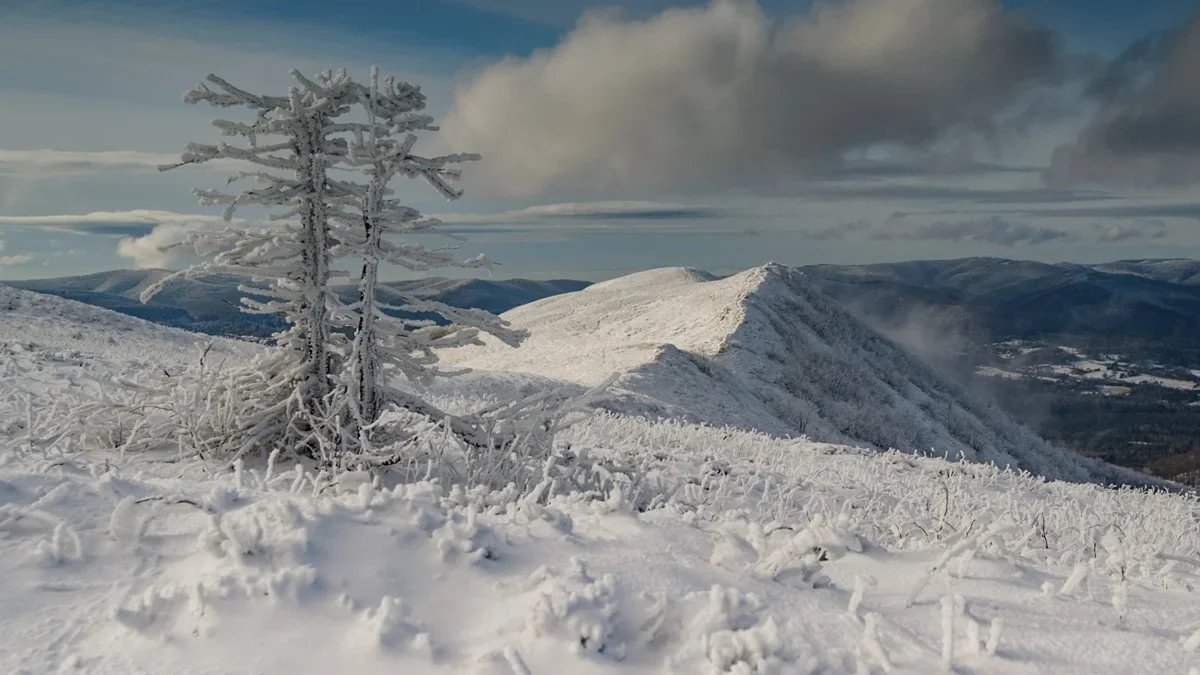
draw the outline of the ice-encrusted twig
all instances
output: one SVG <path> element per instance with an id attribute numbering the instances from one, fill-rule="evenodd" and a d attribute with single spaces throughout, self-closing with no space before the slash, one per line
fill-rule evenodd
<path id="1" fill-rule="evenodd" d="M 510 645 L 504 648 L 503 655 L 513 674 L 514 675 L 532 675 L 532 673 L 525 663 L 517 649 Z"/>

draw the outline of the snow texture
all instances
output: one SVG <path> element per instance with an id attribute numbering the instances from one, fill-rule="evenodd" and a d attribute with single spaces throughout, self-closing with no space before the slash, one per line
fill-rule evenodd
<path id="1" fill-rule="evenodd" d="M 772 264 L 720 279 L 694 269 L 668 268 L 634 274 L 516 308 L 502 317 L 532 335 L 521 349 L 510 349 L 491 340 L 485 347 L 453 350 L 443 357 L 446 362 L 477 369 L 525 373 L 590 386 L 612 372 L 620 373 L 614 410 L 651 416 L 681 417 L 711 425 L 758 430 L 780 436 L 803 436 L 819 441 L 918 452 L 1014 467 L 1065 480 L 1145 481 L 1134 473 L 1082 459 L 1053 447 L 995 407 L 978 400 L 866 326 L 807 281 L 801 272 Z"/>
<path id="2" fill-rule="evenodd" d="M 152 368 L 172 371 L 200 351 L 201 338 L 58 298 L 0 288 L 0 593 L 0 672 L 26 675 L 69 673 L 118 674 L 466 673 L 493 675 L 561 673 L 784 674 L 935 673 L 1126 675 L 1195 672 L 1200 665 L 1200 504 L 1194 495 L 1055 482 L 986 465 L 859 449 L 673 420 L 655 421 L 608 413 L 571 427 L 563 439 L 576 451 L 639 467 L 601 491 L 534 500 L 509 491 L 464 490 L 425 480 L 379 480 L 366 473 L 329 474 L 284 461 L 225 465 L 165 452 L 129 453 L 47 437 L 46 430 L 97 386 Z M 232 359 L 251 358 L 258 347 L 220 340 L 210 349 Z"/>
<path id="3" fill-rule="evenodd" d="M 168 366 L 168 371 L 192 361 L 204 344 L 212 343 L 211 353 L 217 358 L 240 361 L 260 350 L 256 345 L 236 340 L 207 336 L 161 325 L 90 305 L 53 296 L 0 286 L 0 342 L 10 354 L 28 353 L 31 360 L 35 353 L 52 362 L 81 361 L 80 368 L 86 368 L 98 361 L 145 367 Z"/>

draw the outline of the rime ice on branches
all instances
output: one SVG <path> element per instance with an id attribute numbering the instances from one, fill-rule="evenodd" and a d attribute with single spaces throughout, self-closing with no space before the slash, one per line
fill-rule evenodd
<path id="1" fill-rule="evenodd" d="M 457 199 L 462 191 L 450 184 L 461 175 L 453 165 L 479 158 L 468 153 L 429 158 L 412 154 L 419 132 L 436 130 L 431 117 L 419 113 L 426 105 L 419 87 L 387 77 L 381 82 L 374 68 L 369 86 L 354 82 L 344 70 L 325 71 L 310 79 L 293 70 L 294 83 L 285 97 L 249 93 L 214 75 L 185 94 L 185 102 L 253 110 L 253 122 L 217 120 L 212 124 L 225 136 L 241 138 L 245 145 L 188 143 L 179 163 L 159 168 L 165 170 L 217 160 L 246 162 L 250 168 L 228 179 L 230 184 L 247 179 L 256 185 L 237 193 L 195 189 L 202 203 L 225 205 L 224 220 L 231 222 L 237 208 L 250 204 L 274 210 L 267 223 L 193 232 L 185 242 L 208 260 L 159 282 L 141 294 L 146 302 L 174 277 L 224 273 L 248 276 L 257 285 L 240 289 L 268 299 L 243 298 L 245 312 L 282 315 L 290 327 L 276 336 L 279 348 L 254 366 L 254 372 L 231 376 L 225 385 L 238 389 L 235 399 L 243 404 L 241 453 L 266 445 L 301 448 L 324 457 L 362 448 L 385 406 L 393 405 L 449 423 L 457 434 L 472 442 L 480 442 L 477 422 L 448 416 L 416 396 L 387 384 L 394 376 L 417 381 L 448 372 L 436 369 L 436 349 L 476 342 L 481 330 L 515 346 L 523 336 L 486 311 L 454 309 L 439 303 L 392 294 L 385 303 L 379 293 L 380 265 L 394 265 L 418 273 L 446 267 L 479 268 L 492 264 L 484 256 L 459 261 L 455 247 L 430 248 L 406 235 L 436 233 L 439 222 L 400 202 L 390 184 L 398 177 L 423 179 L 447 199 Z M 344 305 L 333 289 L 336 262 L 362 262 L 356 300 Z M 402 312 L 436 312 L 452 323 L 446 327 L 396 318 Z"/>
<path id="2" fill-rule="evenodd" d="M 365 124 L 349 123 L 338 128 L 351 134 L 350 154 L 353 165 L 362 169 L 370 181 L 359 187 L 361 213 L 334 213 L 331 217 L 345 233 L 339 253 L 363 259 L 358 302 L 349 309 L 356 322 L 349 366 L 348 398 L 353 418 L 367 425 L 375 420 L 385 402 L 413 405 L 408 396 L 381 381 L 380 372 L 397 373 L 410 380 L 424 380 L 440 371 L 433 370 L 437 359 L 434 349 L 473 343 L 481 329 L 515 347 L 523 336 L 510 330 L 488 312 L 454 308 L 444 304 L 390 293 L 401 305 L 381 301 L 377 291 L 380 264 L 392 264 L 416 273 L 450 267 L 471 268 L 490 267 L 491 263 L 483 255 L 464 261 L 456 260 L 454 248 L 430 249 L 410 239 L 397 241 L 392 237 L 434 232 L 441 223 L 396 200 L 389 185 L 396 176 L 423 179 L 449 201 L 459 198 L 463 192 L 449 183 L 462 173 L 450 165 L 479 159 L 479 155 L 461 154 L 427 158 L 412 154 L 418 131 L 437 131 L 432 118 L 418 113 L 424 106 L 424 98 L 416 88 L 388 77 L 380 88 L 378 69 L 372 69 L 370 86 L 361 102 L 368 118 Z M 385 310 L 435 313 L 451 321 L 450 329 L 435 329 L 432 325 L 396 318 Z"/>

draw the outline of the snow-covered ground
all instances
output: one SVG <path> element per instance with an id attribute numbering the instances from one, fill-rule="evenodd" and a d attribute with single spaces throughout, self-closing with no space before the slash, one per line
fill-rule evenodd
<path id="1" fill-rule="evenodd" d="M 978 367 L 976 371 L 978 375 L 989 377 L 999 377 L 1005 379 L 1023 379 L 1025 376 L 1021 373 L 989 366 Z"/>
<path id="2" fill-rule="evenodd" d="M 255 344 L 222 338 L 214 338 L 160 325 L 101 308 L 52 296 L 0 286 L 0 438 L 26 424 L 30 415 L 53 415 L 78 403 L 79 393 L 116 395 L 129 381 L 164 381 L 203 358 L 214 367 L 242 361 L 261 349 Z"/>
<path id="3" fill-rule="evenodd" d="M 1196 381 L 1152 374 L 1156 370 L 1162 372 L 1162 366 L 1139 366 L 1126 362 L 1120 354 L 1105 354 L 1092 358 L 1076 349 L 1056 345 L 1053 349 L 1069 354 L 1073 360 L 1064 364 L 1024 364 L 1012 363 L 1009 367 L 981 366 L 976 368 L 975 374 L 985 377 L 999 377 L 1007 379 L 1029 379 L 1034 378 L 1051 381 L 1079 380 L 1118 385 L 1132 386 L 1144 384 L 1184 391 L 1200 391 L 1200 370 L 1172 370 L 1196 377 Z M 1045 346 L 1014 340 L 992 344 L 997 355 L 1008 362 L 1042 350 Z M 1148 368 L 1152 371 L 1132 373 L 1130 371 L 1142 371 Z"/>
<path id="4" fill-rule="evenodd" d="M 85 358 L 88 363 L 80 367 L 105 367 L 95 361 L 112 362 L 124 368 L 169 366 L 173 368 L 193 362 L 199 355 L 198 346 L 212 341 L 211 358 L 216 359 L 243 358 L 258 349 L 254 344 L 222 338 L 214 338 L 152 323 L 112 311 L 62 298 L 0 286 L 0 343 L 11 353 L 36 353 L 57 361 Z"/>
<path id="5" fill-rule="evenodd" d="M 1136 375 L 1119 378 L 1121 382 L 1138 384 L 1145 383 L 1154 384 L 1163 387 L 1188 391 L 1192 391 L 1200 388 L 1200 384 L 1196 382 L 1148 375 Z"/>
<path id="6" fill-rule="evenodd" d="M 426 482 L 376 485 L 361 475 L 317 475 L 286 463 L 226 467 L 213 462 L 100 450 L 64 453 L 39 434 L 40 421 L 54 405 L 64 415 L 99 382 L 124 379 L 148 367 L 170 370 L 198 357 L 200 338 L 129 319 L 124 340 L 74 339 L 74 332 L 119 321 L 78 304 L 16 292 L 0 326 L 42 317 L 38 335 L 0 337 L 0 576 L 0 672 L 121 674 L 466 673 L 505 675 L 576 673 L 1115 673 L 1195 673 L 1200 666 L 1200 505 L 1195 496 L 1052 482 L 983 465 L 868 451 L 731 429 L 603 414 L 566 432 L 572 448 L 630 468 L 605 496 L 558 496 L 545 506 L 513 494 L 468 492 Z M 223 342 L 212 348 L 236 359 L 254 348 Z"/>
<path id="7" fill-rule="evenodd" d="M 770 263 L 720 280 L 694 269 L 670 268 L 641 272 L 521 306 L 502 315 L 516 327 L 527 330 L 531 337 L 517 350 L 491 339 L 484 347 L 464 347 L 446 354 L 450 363 L 486 371 L 517 372 L 590 387 L 614 372 L 620 375 L 614 388 L 622 397 L 613 410 L 688 419 L 713 425 L 746 428 L 784 436 L 806 436 L 819 441 L 943 454 L 1023 468 L 1060 479 L 1132 481 L 1131 474 L 1086 460 L 1049 445 L 996 407 L 983 402 L 862 323 L 795 270 Z"/>

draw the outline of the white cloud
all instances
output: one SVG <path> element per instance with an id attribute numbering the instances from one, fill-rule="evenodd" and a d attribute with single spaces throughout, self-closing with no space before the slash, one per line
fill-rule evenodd
<path id="1" fill-rule="evenodd" d="M 1142 241 L 1162 239 L 1167 237 L 1170 233 L 1164 221 L 1157 219 L 1148 219 L 1139 221 L 1096 224 L 1096 229 L 1100 230 L 1099 243 L 1114 244 L 1133 241 Z"/>
<path id="2" fill-rule="evenodd" d="M 188 252 L 178 245 L 184 241 L 189 234 L 206 225 L 197 223 L 167 223 L 156 226 L 149 234 L 138 237 L 125 237 L 118 242 L 117 253 L 120 257 L 130 259 L 136 268 L 161 268 L 168 267 Z"/>
<path id="3" fill-rule="evenodd" d="M 200 229 L 224 227 L 228 225 L 221 217 L 148 210 L 133 210 L 118 212 L 97 212 L 76 215 L 68 214 L 37 216 L 0 216 L 0 227 L 5 225 L 90 235 L 121 236 L 117 243 L 117 254 L 132 261 L 136 268 L 154 268 L 165 267 L 178 260 L 188 252 L 178 248 L 162 249 L 182 241 L 189 233 Z M 233 223 L 244 223 L 242 219 L 234 219 Z"/>
<path id="4" fill-rule="evenodd" d="M 436 215 L 442 222 L 457 224 L 571 219 L 594 220 L 610 219 L 665 220 L 710 218 L 725 214 L 730 209 L 698 204 L 677 204 L 648 201 L 601 201 L 597 202 L 578 202 L 543 204 L 520 209 L 494 213 L 466 214 L 449 213 Z"/>
<path id="5" fill-rule="evenodd" d="M 1091 121 L 1072 142 L 1056 149 L 1047 179 L 1054 184 L 1097 184 L 1132 188 L 1177 187 L 1200 185 L 1200 101 L 1200 80 L 1195 76 L 1200 64 L 1200 11 L 1196 11 L 1184 25 L 1171 32 L 1149 36 L 1137 42 L 1115 60 L 1089 90 L 1099 106 Z"/>
<path id="6" fill-rule="evenodd" d="M 1072 239 L 1072 233 L 1064 230 L 1015 221 L 996 215 L 991 215 L 963 220 L 947 221 L 943 220 L 912 225 L 903 225 L 907 218 L 902 216 L 893 219 L 886 228 L 872 233 L 871 238 L 880 241 L 902 240 L 925 241 L 972 242 L 1010 247 L 1019 246 L 1031 246 Z"/>
<path id="7" fill-rule="evenodd" d="M 41 175 L 74 175 L 101 172 L 157 172 L 159 167 L 179 162 L 179 154 L 152 153 L 131 151 L 68 151 L 48 149 L 26 150 L 14 150 L 0 149 L 0 175 L 24 176 L 32 172 Z M 229 163 L 219 165 L 215 162 L 206 166 L 211 170 L 226 170 L 236 165 Z"/>
<path id="8" fill-rule="evenodd" d="M 0 216 L 0 225 L 4 224 L 34 227 L 52 227 L 80 223 L 139 222 L 152 223 L 189 220 L 220 219 L 215 217 L 154 210 L 136 209 L 125 211 L 101 211 L 82 214 L 64 214 L 29 216 Z"/>
<path id="9" fill-rule="evenodd" d="M 95 212 L 83 214 L 64 214 L 33 216 L 0 216 L 0 226 L 28 227 L 81 234 L 102 234 L 118 236 L 138 236 L 150 234 L 158 225 L 171 224 L 190 227 L 213 226 L 224 222 L 219 216 L 185 214 L 153 210 L 131 210 L 114 212 Z"/>
<path id="10" fill-rule="evenodd" d="M 15 266 L 27 264 L 33 260 L 33 256 L 26 254 L 17 254 L 19 255 L 0 256 L 0 266 Z"/>
<path id="11" fill-rule="evenodd" d="M 587 18 L 555 47 L 523 59 L 511 58 L 486 68 L 458 92 L 454 106 L 442 124 L 444 141 L 454 149 L 483 153 L 483 163 L 473 172 L 504 192 L 530 196 L 565 184 L 584 185 L 604 193 L 671 187 L 703 189 L 825 167 L 847 151 L 879 143 L 926 146 L 954 128 L 984 126 L 1019 95 L 1054 71 L 1057 56 L 1050 34 L 1005 11 L 996 0 L 850 0 L 818 5 L 808 17 L 785 24 L 774 23 L 752 2 L 718 0 L 706 8 L 669 10 L 644 21 L 621 21 L 602 14 Z"/>
<path id="12" fill-rule="evenodd" d="M 7 150 L 0 148 L 0 176 L 47 178 L 51 175 L 75 175 L 106 172 L 139 173 L 158 173 L 158 167 L 172 165 L 179 161 L 179 154 L 153 153 L 139 153 L 133 150 Z M 244 163 L 222 160 L 216 160 L 199 165 L 199 171 L 236 171 L 247 168 Z"/>

